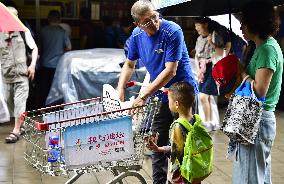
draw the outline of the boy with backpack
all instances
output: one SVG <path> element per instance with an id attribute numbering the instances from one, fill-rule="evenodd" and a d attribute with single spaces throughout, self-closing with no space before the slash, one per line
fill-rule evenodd
<path id="1" fill-rule="evenodd" d="M 178 114 L 179 118 L 172 123 L 169 133 L 170 142 L 170 146 L 158 147 L 154 137 L 149 137 L 147 146 L 151 151 L 165 153 L 169 158 L 168 179 L 169 183 L 176 184 L 197 184 L 209 176 L 213 168 L 213 146 L 211 138 L 202 124 L 201 118 L 196 114 L 192 116 L 192 106 L 195 98 L 194 95 L 194 89 L 188 82 L 177 82 L 170 87 L 168 93 L 169 103 L 169 107 L 171 111 Z"/>

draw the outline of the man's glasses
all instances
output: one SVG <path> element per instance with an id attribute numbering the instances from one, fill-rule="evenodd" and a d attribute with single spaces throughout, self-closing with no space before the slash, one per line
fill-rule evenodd
<path id="1" fill-rule="evenodd" d="M 145 23 L 139 23 L 139 26 L 145 28 L 147 28 L 150 24 L 154 22 L 154 23 L 158 23 L 157 22 L 159 19 L 159 14 L 155 14 L 150 17 L 148 18 L 151 19 L 143 22 Z"/>

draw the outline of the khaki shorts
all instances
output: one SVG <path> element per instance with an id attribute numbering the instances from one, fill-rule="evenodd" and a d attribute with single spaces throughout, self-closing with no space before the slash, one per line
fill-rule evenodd
<path id="1" fill-rule="evenodd" d="M 28 97 L 29 89 L 29 85 L 28 80 L 24 80 L 24 81 L 12 83 L 7 83 L 3 82 L 3 84 L 4 98 L 7 104 L 10 114 L 11 118 L 12 117 L 14 116 L 16 118 L 23 112 L 25 112 L 26 108 L 26 102 Z"/>

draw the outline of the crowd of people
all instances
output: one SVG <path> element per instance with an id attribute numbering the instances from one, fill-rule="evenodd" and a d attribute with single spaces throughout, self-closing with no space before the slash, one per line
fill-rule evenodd
<path id="1" fill-rule="evenodd" d="M 150 75 L 150 83 L 138 96 L 134 101 L 133 106 L 143 105 L 148 97 L 155 94 L 162 87 L 178 86 L 177 82 L 185 82 L 193 89 L 188 91 L 188 98 L 192 99 L 189 104 L 197 103 L 196 98 L 189 97 L 198 95 L 198 90 L 201 94 L 201 100 L 205 114 L 204 128 L 213 127 L 209 131 L 215 128 L 210 121 L 212 119 L 209 98 L 210 95 L 218 95 L 215 83 L 212 77 L 211 70 L 216 61 L 230 53 L 231 47 L 231 42 L 225 34 L 225 36 L 210 26 L 210 20 L 207 18 L 200 18 L 196 19 L 195 26 L 199 36 L 196 43 L 196 67 L 198 75 L 198 81 L 196 81 L 193 75 L 183 35 L 182 29 L 175 23 L 159 17 L 159 13 L 154 8 L 152 4 L 148 1 L 137 1 L 130 10 L 136 26 L 130 38 L 127 59 L 123 67 L 117 88 L 119 93 L 120 99 L 124 100 L 125 83 L 129 80 L 135 68 L 135 63 L 138 58 L 142 61 Z M 260 127 L 255 144 L 246 145 L 240 144 L 237 152 L 238 154 L 237 158 L 234 162 L 233 183 L 271 183 L 271 149 L 276 130 L 276 122 L 274 113 L 275 107 L 278 102 L 281 89 L 281 85 L 283 69 L 283 56 L 279 45 L 273 37 L 278 29 L 277 18 L 275 11 L 270 3 L 266 2 L 261 2 L 257 3 L 249 3 L 244 7 L 241 22 L 241 29 L 244 35 L 245 39 L 254 43 L 256 47 L 251 58 L 247 55 L 248 64 L 246 68 L 242 68 L 241 79 L 248 78 L 249 81 L 254 80 L 254 84 L 253 88 L 258 98 L 265 97 L 264 108 L 261 118 Z M 184 110 L 186 100 L 173 97 L 169 91 L 169 98 L 165 97 L 161 94 L 162 104 L 153 122 L 152 129 L 154 133 L 153 138 L 148 142 L 148 147 L 154 151 L 152 158 L 153 183 L 191 183 L 178 172 L 172 173 L 172 171 L 178 171 L 179 164 L 175 164 L 175 160 L 171 159 L 173 157 L 180 160 L 182 149 L 177 153 L 178 146 L 172 141 L 176 139 L 176 134 L 171 131 L 170 135 L 171 145 L 170 149 L 166 147 L 169 143 L 168 137 L 170 126 L 179 115 L 170 112 L 179 112 L 180 117 L 185 117 L 189 123 L 193 123 L 192 114 L 197 112 L 194 105 L 189 105 L 190 108 L 184 113 L 176 109 L 183 108 Z M 170 155 L 171 163 L 168 170 L 166 153 L 174 153 Z M 185 134 L 179 134 L 181 139 L 185 140 Z M 179 91 L 177 90 L 174 96 L 179 96 Z M 182 90 L 182 86 L 178 89 Z M 253 174 L 249 174 L 252 170 Z"/>
<path id="2" fill-rule="evenodd" d="M 233 40 L 228 31 L 222 31 L 213 21 L 206 17 L 199 17 L 195 19 L 195 28 L 199 36 L 196 42 L 194 63 L 190 62 L 189 56 L 182 29 L 179 25 L 174 22 L 164 19 L 155 9 L 151 2 L 146 0 L 138 0 L 131 8 L 132 22 L 129 18 L 121 20 L 121 26 L 118 30 L 118 39 L 114 39 L 117 32 L 112 25 L 112 20 L 108 17 L 104 17 L 106 40 L 106 47 L 123 47 L 127 41 L 127 58 L 123 65 L 117 88 L 118 95 L 121 101 L 125 101 L 125 87 L 135 70 L 137 59 L 145 66 L 150 75 L 150 84 L 139 93 L 133 103 L 133 107 L 144 105 L 149 97 L 154 95 L 160 98 L 161 104 L 152 124 L 153 139 L 148 140 L 148 148 L 153 151 L 152 158 L 153 184 L 174 183 L 182 184 L 190 183 L 180 172 L 180 163 L 185 149 L 176 142 L 186 142 L 186 131 L 175 119 L 183 118 L 187 123 L 192 124 L 196 122 L 194 114 L 198 114 L 198 106 L 202 105 L 204 113 L 203 126 L 208 132 L 216 130 L 218 125 L 212 121 L 212 109 L 210 105 L 213 96 L 219 96 L 218 86 L 212 76 L 212 68 L 220 59 L 232 53 Z M 238 144 L 236 159 L 233 162 L 232 182 L 236 184 L 243 183 L 271 183 L 271 150 L 276 132 L 276 121 L 274 112 L 279 99 L 281 89 L 283 70 L 283 56 L 281 48 L 274 37 L 280 27 L 277 15 L 273 7 L 269 2 L 260 1 L 256 3 L 248 3 L 243 7 L 240 21 L 243 34 L 248 43 L 241 67 L 240 78 L 249 81 L 254 81 L 252 88 L 258 98 L 265 98 L 259 129 L 254 144 Z M 4 83 L 5 99 L 8 105 L 10 112 L 14 112 L 15 122 L 14 130 L 5 139 L 7 143 L 16 143 L 24 131 L 23 121 L 20 117 L 21 112 L 25 111 L 28 96 L 29 80 L 34 80 L 36 62 L 38 57 L 38 49 L 29 31 L 28 30 L 23 38 L 19 32 L 1 33 L 0 41 L 2 74 Z M 49 25 L 43 28 L 40 35 L 40 57 L 38 63 L 39 68 L 38 77 L 40 88 L 39 106 L 43 106 L 48 93 L 59 58 L 67 51 L 72 49 L 69 35 L 60 25 L 60 13 L 56 11 L 51 11 L 48 16 Z M 92 40 L 92 33 L 96 31 L 90 20 L 90 12 L 86 8 L 81 15 L 83 30 L 80 35 L 81 39 L 80 45 L 82 49 L 94 48 L 96 40 Z M 25 42 L 32 51 L 31 63 L 27 66 L 26 62 Z M 169 88 L 168 94 L 158 92 L 162 87 Z M 17 16 L 17 11 L 14 7 L 9 9 Z M 191 183 L 196 184 L 203 182 L 199 180 Z M 193 71 L 197 71 L 197 78 L 193 75 Z M 133 24 L 136 26 L 132 32 Z"/>

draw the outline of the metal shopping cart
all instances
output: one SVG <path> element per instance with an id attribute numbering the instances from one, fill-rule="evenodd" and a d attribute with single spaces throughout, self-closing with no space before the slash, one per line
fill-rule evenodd
<path id="1" fill-rule="evenodd" d="M 107 184 L 122 183 L 123 179 L 129 176 L 135 176 L 141 183 L 146 184 L 146 182 L 142 175 L 138 172 L 142 167 L 143 162 L 144 138 L 150 134 L 152 121 L 159 107 L 159 101 L 154 97 L 149 99 L 145 106 L 121 109 L 118 101 L 108 98 L 99 97 L 71 103 L 53 106 L 23 113 L 26 128 L 26 133 L 24 137 L 26 141 L 26 149 L 24 155 L 25 160 L 41 173 L 53 176 L 66 175 L 71 178 L 65 183 L 73 183 L 82 175 L 89 172 L 97 172 L 109 170 L 113 172 L 114 178 Z M 135 114 L 131 116 L 129 111 L 135 111 Z"/>

